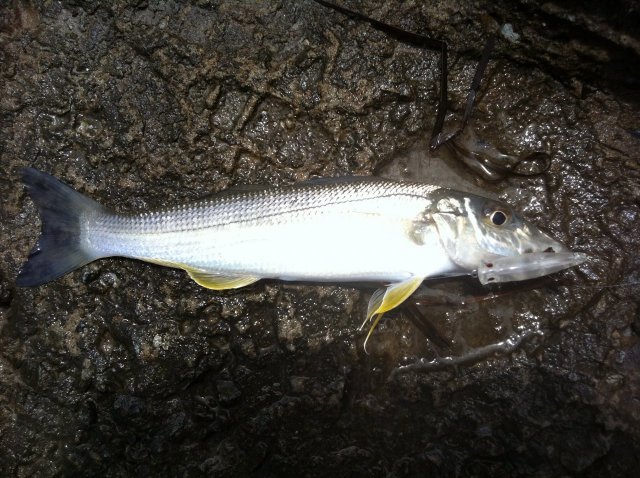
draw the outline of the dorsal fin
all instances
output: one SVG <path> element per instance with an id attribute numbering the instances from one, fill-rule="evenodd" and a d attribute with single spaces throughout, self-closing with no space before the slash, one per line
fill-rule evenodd
<path id="1" fill-rule="evenodd" d="M 340 176 L 338 177 L 331 177 L 313 178 L 302 181 L 294 184 L 297 185 L 302 185 L 306 186 L 311 185 L 340 184 L 341 183 L 364 182 L 374 182 L 379 181 L 382 179 L 377 177 L 371 176 Z"/>
<path id="2" fill-rule="evenodd" d="M 229 195 L 236 195 L 244 193 L 255 193 L 275 189 L 278 187 L 284 187 L 291 188 L 309 186 L 318 186 L 330 184 L 335 184 L 357 182 L 373 182 L 380 181 L 381 178 L 366 176 L 342 176 L 340 177 L 316 178 L 309 179 L 288 185 L 274 186 L 262 184 L 239 184 L 231 186 L 226 189 L 203 196 L 203 199 L 214 198 Z"/>
<path id="3" fill-rule="evenodd" d="M 261 184 L 236 184 L 238 185 L 233 185 L 226 189 L 214 194 L 234 193 L 253 192 L 262 191 L 275 188 L 272 186 Z"/>

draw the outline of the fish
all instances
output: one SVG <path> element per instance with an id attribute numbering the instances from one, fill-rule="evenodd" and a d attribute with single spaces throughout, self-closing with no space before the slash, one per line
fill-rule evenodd
<path id="1" fill-rule="evenodd" d="M 435 185 L 370 177 L 322 178 L 286 186 L 258 186 L 231 188 L 192 203 L 133 213 L 118 213 L 105 207 L 48 174 L 32 168 L 22 168 L 21 175 L 26 189 L 38 208 L 41 220 L 41 235 L 15 280 L 18 287 L 30 287 L 42 285 L 100 258 L 119 256 L 182 269 L 199 285 L 214 290 L 241 288 L 264 278 L 288 281 L 325 282 L 370 282 L 383 284 L 369 299 L 365 323 L 374 320 L 367 339 L 383 315 L 405 301 L 427 278 L 476 274 L 481 270 L 485 279 L 490 270 L 492 281 L 521 280 L 579 264 L 583 258 L 528 221 L 503 202 Z M 508 267 L 490 267 L 508 258 Z M 537 268 L 543 261 L 545 265 L 541 273 Z"/>

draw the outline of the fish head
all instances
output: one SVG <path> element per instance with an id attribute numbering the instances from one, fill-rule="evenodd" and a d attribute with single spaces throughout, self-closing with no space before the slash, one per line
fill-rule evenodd
<path id="1" fill-rule="evenodd" d="M 482 262 L 500 257 L 517 256 L 529 253 L 552 252 L 569 252 L 565 246 L 531 223 L 525 220 L 507 204 L 499 201 L 463 192 L 445 189 L 441 189 L 435 194 L 429 216 L 435 223 L 443 246 L 453 262 L 464 270 L 475 271 Z"/>

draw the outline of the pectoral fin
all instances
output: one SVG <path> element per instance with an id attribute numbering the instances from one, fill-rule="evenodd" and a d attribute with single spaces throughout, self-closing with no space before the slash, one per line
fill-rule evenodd
<path id="1" fill-rule="evenodd" d="M 261 279 L 258 277 L 225 275 L 203 271 L 191 270 L 187 270 L 188 274 L 195 282 L 204 287 L 215 290 L 219 290 L 240 288 L 249 285 Z"/>
<path id="2" fill-rule="evenodd" d="M 385 289 L 379 289 L 375 291 L 370 300 L 368 306 L 367 316 L 361 328 L 370 320 L 375 316 L 374 321 L 368 333 L 364 343 L 365 351 L 367 342 L 380 320 L 384 313 L 396 307 L 406 300 L 420 285 L 423 281 L 423 277 L 414 277 L 402 282 L 391 284 Z"/>

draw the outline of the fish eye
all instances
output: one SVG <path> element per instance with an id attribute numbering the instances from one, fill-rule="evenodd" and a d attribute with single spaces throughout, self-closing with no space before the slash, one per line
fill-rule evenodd
<path id="1" fill-rule="evenodd" d="M 508 220 L 509 218 L 508 214 L 504 211 L 497 209 L 490 213 L 489 218 L 492 224 L 498 226 L 504 225 Z"/>
<path id="2" fill-rule="evenodd" d="M 493 201 L 487 201 L 482 208 L 482 220 L 486 225 L 497 227 L 505 226 L 513 220 L 514 215 L 509 207 L 500 203 Z"/>

